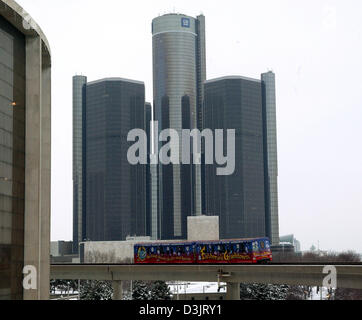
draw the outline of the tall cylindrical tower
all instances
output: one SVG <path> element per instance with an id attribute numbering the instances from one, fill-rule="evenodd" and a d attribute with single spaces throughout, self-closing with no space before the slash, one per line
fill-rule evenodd
<path id="1" fill-rule="evenodd" d="M 178 131 L 181 138 L 181 129 L 192 129 L 200 127 L 203 96 L 202 84 L 206 77 L 205 48 L 205 19 L 202 15 L 195 18 L 181 14 L 167 14 L 154 19 L 152 24 L 153 44 L 153 71 L 155 120 L 159 122 L 159 130 L 171 128 Z M 187 216 L 194 215 L 201 215 L 201 165 L 159 165 L 159 206 L 161 223 L 160 238 L 185 238 L 186 230 Z"/>

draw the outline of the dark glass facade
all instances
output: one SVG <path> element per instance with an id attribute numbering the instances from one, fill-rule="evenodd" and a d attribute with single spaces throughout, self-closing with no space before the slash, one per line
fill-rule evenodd
<path id="1" fill-rule="evenodd" d="M 185 128 L 195 129 L 202 126 L 203 83 L 206 78 L 205 17 L 201 15 L 195 18 L 181 14 L 167 14 L 153 19 L 152 23 L 153 45 L 153 73 L 155 120 L 159 122 L 159 131 L 171 128 L 175 130 L 181 135 L 181 130 Z M 158 203 L 152 208 L 159 210 L 159 214 L 152 215 L 160 221 L 153 221 L 152 226 L 162 226 L 157 229 L 157 239 L 185 239 L 187 235 L 186 228 L 187 216 L 202 215 L 201 174 L 201 165 L 187 165 L 171 164 L 167 165 L 159 164 L 158 169 L 158 193 L 154 192 L 153 203 Z M 158 199 L 154 199 L 157 193 Z"/>
<path id="2" fill-rule="evenodd" d="M 0 299 L 23 299 L 22 278 L 22 270 L 24 262 L 24 214 L 25 182 L 25 39 L 23 35 L 12 27 L 9 23 L 0 16 Z"/>
<path id="3" fill-rule="evenodd" d="M 205 202 L 207 215 L 218 215 L 220 220 L 220 238 L 224 239 L 268 236 L 268 229 L 266 223 L 268 212 L 265 197 L 268 193 L 265 176 L 266 149 L 264 143 L 264 122 L 261 81 L 257 80 L 239 77 L 228 77 L 207 81 L 205 85 L 204 126 L 210 129 L 235 129 L 236 134 L 235 141 L 235 173 L 228 176 L 217 176 L 216 172 L 217 164 L 205 165 Z M 224 154 L 226 150 L 226 143 L 224 139 Z"/>
<path id="4" fill-rule="evenodd" d="M 132 143 L 127 141 L 127 136 L 130 130 L 137 128 L 145 129 L 146 120 L 145 103 L 145 88 L 142 82 L 130 81 L 116 78 L 87 83 L 86 96 L 85 129 L 85 173 L 86 239 L 94 241 L 110 241 L 125 240 L 127 236 L 145 236 L 147 232 L 146 203 L 146 165 L 130 165 L 127 159 L 127 152 Z"/>

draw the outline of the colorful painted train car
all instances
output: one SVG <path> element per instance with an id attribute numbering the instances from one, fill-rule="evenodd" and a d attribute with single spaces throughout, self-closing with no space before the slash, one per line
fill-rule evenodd
<path id="1" fill-rule="evenodd" d="M 142 243 L 134 245 L 134 264 L 219 264 L 266 263 L 272 261 L 272 255 L 270 247 L 270 243 L 268 238 L 254 238 L 252 239 L 238 239 L 232 240 L 180 242 L 182 241 L 168 242 Z"/>

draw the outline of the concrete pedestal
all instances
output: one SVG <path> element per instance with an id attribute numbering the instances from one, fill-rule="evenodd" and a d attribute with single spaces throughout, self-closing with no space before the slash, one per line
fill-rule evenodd
<path id="1" fill-rule="evenodd" d="M 118 281 L 114 280 L 113 282 L 112 280 L 113 296 L 113 300 L 121 300 L 123 299 L 122 288 L 122 281 Z"/>
<path id="2" fill-rule="evenodd" d="M 227 283 L 227 287 L 226 300 L 240 300 L 240 283 Z"/>

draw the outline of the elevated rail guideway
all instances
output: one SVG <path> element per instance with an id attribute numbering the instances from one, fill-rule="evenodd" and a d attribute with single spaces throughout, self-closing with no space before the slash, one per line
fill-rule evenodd
<path id="1" fill-rule="evenodd" d="M 121 281 L 126 280 L 154 280 L 171 281 L 173 280 L 184 281 L 217 282 L 227 282 L 227 299 L 234 300 L 240 299 L 240 294 L 239 283 L 257 283 L 316 286 L 323 286 L 323 281 L 329 276 L 333 276 L 331 269 L 336 271 L 335 276 L 337 287 L 358 289 L 362 289 L 362 265 L 338 265 L 330 267 L 323 265 L 206 265 L 127 265 L 105 264 L 73 264 L 69 265 L 51 265 L 50 275 L 51 279 L 57 279 L 106 280 L 113 281 L 113 285 L 115 292 L 115 299 L 122 297 L 121 286 Z"/>

